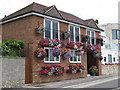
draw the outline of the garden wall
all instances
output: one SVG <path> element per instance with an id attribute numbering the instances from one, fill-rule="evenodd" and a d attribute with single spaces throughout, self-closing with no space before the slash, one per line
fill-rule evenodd
<path id="1" fill-rule="evenodd" d="M 2 64 L 2 71 L 1 69 L 2 75 L 2 87 L 8 87 L 6 88 L 18 86 L 24 84 L 25 80 L 25 58 L 5 58 L 7 57 L 3 58 L 1 56 L 0 61 L 1 66 Z"/>
<path id="2" fill-rule="evenodd" d="M 117 74 L 118 72 L 119 67 L 120 69 L 120 65 L 102 65 L 102 75 Z"/>

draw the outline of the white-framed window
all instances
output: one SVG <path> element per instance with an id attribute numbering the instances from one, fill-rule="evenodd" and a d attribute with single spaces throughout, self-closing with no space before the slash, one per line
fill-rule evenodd
<path id="1" fill-rule="evenodd" d="M 45 59 L 44 57 L 44 62 L 47 63 L 60 63 L 60 56 L 56 57 L 53 57 L 52 50 L 52 48 L 48 47 L 44 47 L 44 48 L 47 53 L 47 55 Z"/>
<path id="2" fill-rule="evenodd" d="M 96 37 L 95 39 L 96 35 L 95 37 L 95 31 L 87 30 L 86 29 L 86 34 L 90 36 L 89 37 L 87 44 L 96 44 Z"/>
<path id="3" fill-rule="evenodd" d="M 76 26 L 70 25 L 69 24 L 69 28 L 71 35 L 69 39 L 69 41 L 73 41 L 76 42 L 80 41 L 80 28 Z"/>
<path id="4" fill-rule="evenodd" d="M 75 55 L 75 50 L 71 50 L 72 56 L 69 60 L 70 63 L 81 63 L 81 56 L 79 56 Z"/>
<path id="5" fill-rule="evenodd" d="M 59 22 L 53 20 L 45 19 L 44 20 L 45 30 L 44 34 L 44 38 L 48 38 L 53 39 L 57 38 L 60 39 L 60 35 L 59 31 L 60 33 L 59 28 Z"/>
<path id="6" fill-rule="evenodd" d="M 110 54 L 108 54 L 108 63 L 112 63 L 112 55 Z"/>

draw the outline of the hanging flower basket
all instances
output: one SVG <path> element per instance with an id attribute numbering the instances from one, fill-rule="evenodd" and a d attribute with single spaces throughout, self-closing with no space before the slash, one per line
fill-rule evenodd
<path id="1" fill-rule="evenodd" d="M 80 55 L 81 57 L 84 53 L 84 51 L 82 47 L 79 47 L 75 52 L 75 54 L 79 56 Z"/>
<path id="2" fill-rule="evenodd" d="M 70 36 L 70 31 L 66 30 L 67 31 L 63 32 L 63 35 L 62 33 L 63 40 L 68 39 Z"/>
<path id="3" fill-rule="evenodd" d="M 92 44 L 88 44 L 87 48 L 86 46 L 86 51 L 88 52 L 92 52 L 93 50 L 93 45 Z"/>
<path id="4" fill-rule="evenodd" d="M 62 59 L 64 60 L 69 58 L 72 57 L 72 53 L 71 53 L 70 49 L 64 49 L 62 53 Z"/>
<path id="5" fill-rule="evenodd" d="M 41 23 L 38 27 L 38 28 L 35 29 L 35 30 L 37 34 L 42 34 L 44 32 L 44 28 Z"/>
<path id="6" fill-rule="evenodd" d="M 37 48 L 34 53 L 37 58 L 44 59 L 45 58 L 47 54 L 45 50 L 42 48 Z"/>
<path id="7" fill-rule="evenodd" d="M 58 57 L 60 54 L 60 48 L 57 46 L 56 45 L 53 49 L 53 55 L 54 57 Z"/>
<path id="8" fill-rule="evenodd" d="M 102 44 L 100 45 L 103 46 L 103 38 L 99 37 L 96 39 L 96 43 L 98 44 Z"/>
<path id="9" fill-rule="evenodd" d="M 82 42 L 87 42 L 89 37 L 89 35 L 85 34 L 83 35 L 82 36 Z"/>
<path id="10" fill-rule="evenodd" d="M 103 57 L 101 55 L 98 57 L 100 61 L 101 59 L 102 61 Z"/>
<path id="11" fill-rule="evenodd" d="M 102 53 L 98 50 L 95 50 L 93 56 L 94 58 L 98 58 L 101 54 Z"/>

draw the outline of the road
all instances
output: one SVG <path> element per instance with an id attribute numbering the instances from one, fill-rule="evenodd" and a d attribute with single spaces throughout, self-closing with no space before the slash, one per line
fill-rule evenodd
<path id="1" fill-rule="evenodd" d="M 88 88 L 116 88 L 120 87 L 120 85 L 118 85 L 118 81 L 120 81 L 120 78 L 119 80 L 117 79 L 103 83 L 91 86 L 87 87 Z"/>
<path id="2" fill-rule="evenodd" d="M 115 89 L 119 87 L 120 87 L 120 85 L 117 85 L 120 84 L 120 79 L 118 81 L 118 77 L 112 77 L 114 78 L 109 78 L 96 80 L 89 82 L 87 82 L 80 84 L 73 85 L 64 87 L 62 88 L 115 88 Z M 118 83 L 118 82 L 119 82 L 119 83 Z"/>

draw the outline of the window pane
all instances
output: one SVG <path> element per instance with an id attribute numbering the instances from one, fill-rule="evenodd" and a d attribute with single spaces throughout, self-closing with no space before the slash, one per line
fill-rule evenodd
<path id="1" fill-rule="evenodd" d="M 55 57 L 57 62 L 58 60 L 59 62 L 59 57 Z"/>
<path id="2" fill-rule="evenodd" d="M 91 41 L 93 45 L 94 43 L 94 32 L 91 32 Z"/>
<path id="3" fill-rule="evenodd" d="M 45 61 L 48 61 L 49 56 L 48 53 L 49 55 L 48 51 L 50 50 L 46 49 L 45 50 L 47 54 L 46 59 L 45 57 Z"/>
<path id="4" fill-rule="evenodd" d="M 51 38 L 51 22 L 49 20 L 45 20 L 45 38 Z"/>
<path id="5" fill-rule="evenodd" d="M 120 42 L 119 44 L 119 51 L 120 49 Z"/>
<path id="6" fill-rule="evenodd" d="M 115 56 L 113 59 L 114 63 L 115 61 Z"/>
<path id="7" fill-rule="evenodd" d="M 116 31 L 116 38 L 117 40 L 119 36 L 117 35 L 119 35 L 119 31 L 117 29 Z"/>
<path id="8" fill-rule="evenodd" d="M 104 62 L 106 62 L 106 57 L 104 57 Z"/>
<path id="9" fill-rule="evenodd" d="M 114 30 L 112 30 L 112 39 L 115 39 L 116 37 L 116 31 Z"/>
<path id="10" fill-rule="evenodd" d="M 74 41 L 74 35 L 73 28 L 74 27 L 70 26 L 70 33 L 71 31 L 70 41 Z"/>
<path id="11" fill-rule="evenodd" d="M 50 53 L 50 61 L 54 61 L 54 58 L 52 54 L 52 49 L 49 49 Z"/>
<path id="12" fill-rule="evenodd" d="M 119 41 L 120 39 L 120 29 L 119 31 Z"/>
<path id="13" fill-rule="evenodd" d="M 108 63 L 112 63 L 112 55 L 108 54 Z"/>
<path id="14" fill-rule="evenodd" d="M 89 36 L 87 44 L 90 44 L 90 31 L 87 31 L 87 35 L 89 35 Z"/>
<path id="15" fill-rule="evenodd" d="M 78 57 L 78 61 L 81 61 L 81 59 L 79 55 Z"/>
<path id="16" fill-rule="evenodd" d="M 78 42 L 79 40 L 79 28 L 76 28 L 75 26 L 75 41 Z"/>
<path id="17" fill-rule="evenodd" d="M 70 61 L 73 61 L 73 51 L 71 51 L 72 55 L 72 58 L 71 56 Z"/>
<path id="18" fill-rule="evenodd" d="M 57 22 L 53 22 L 53 39 L 58 38 L 58 23 Z"/>
<path id="19" fill-rule="evenodd" d="M 77 61 L 77 56 L 74 55 L 74 61 Z"/>

